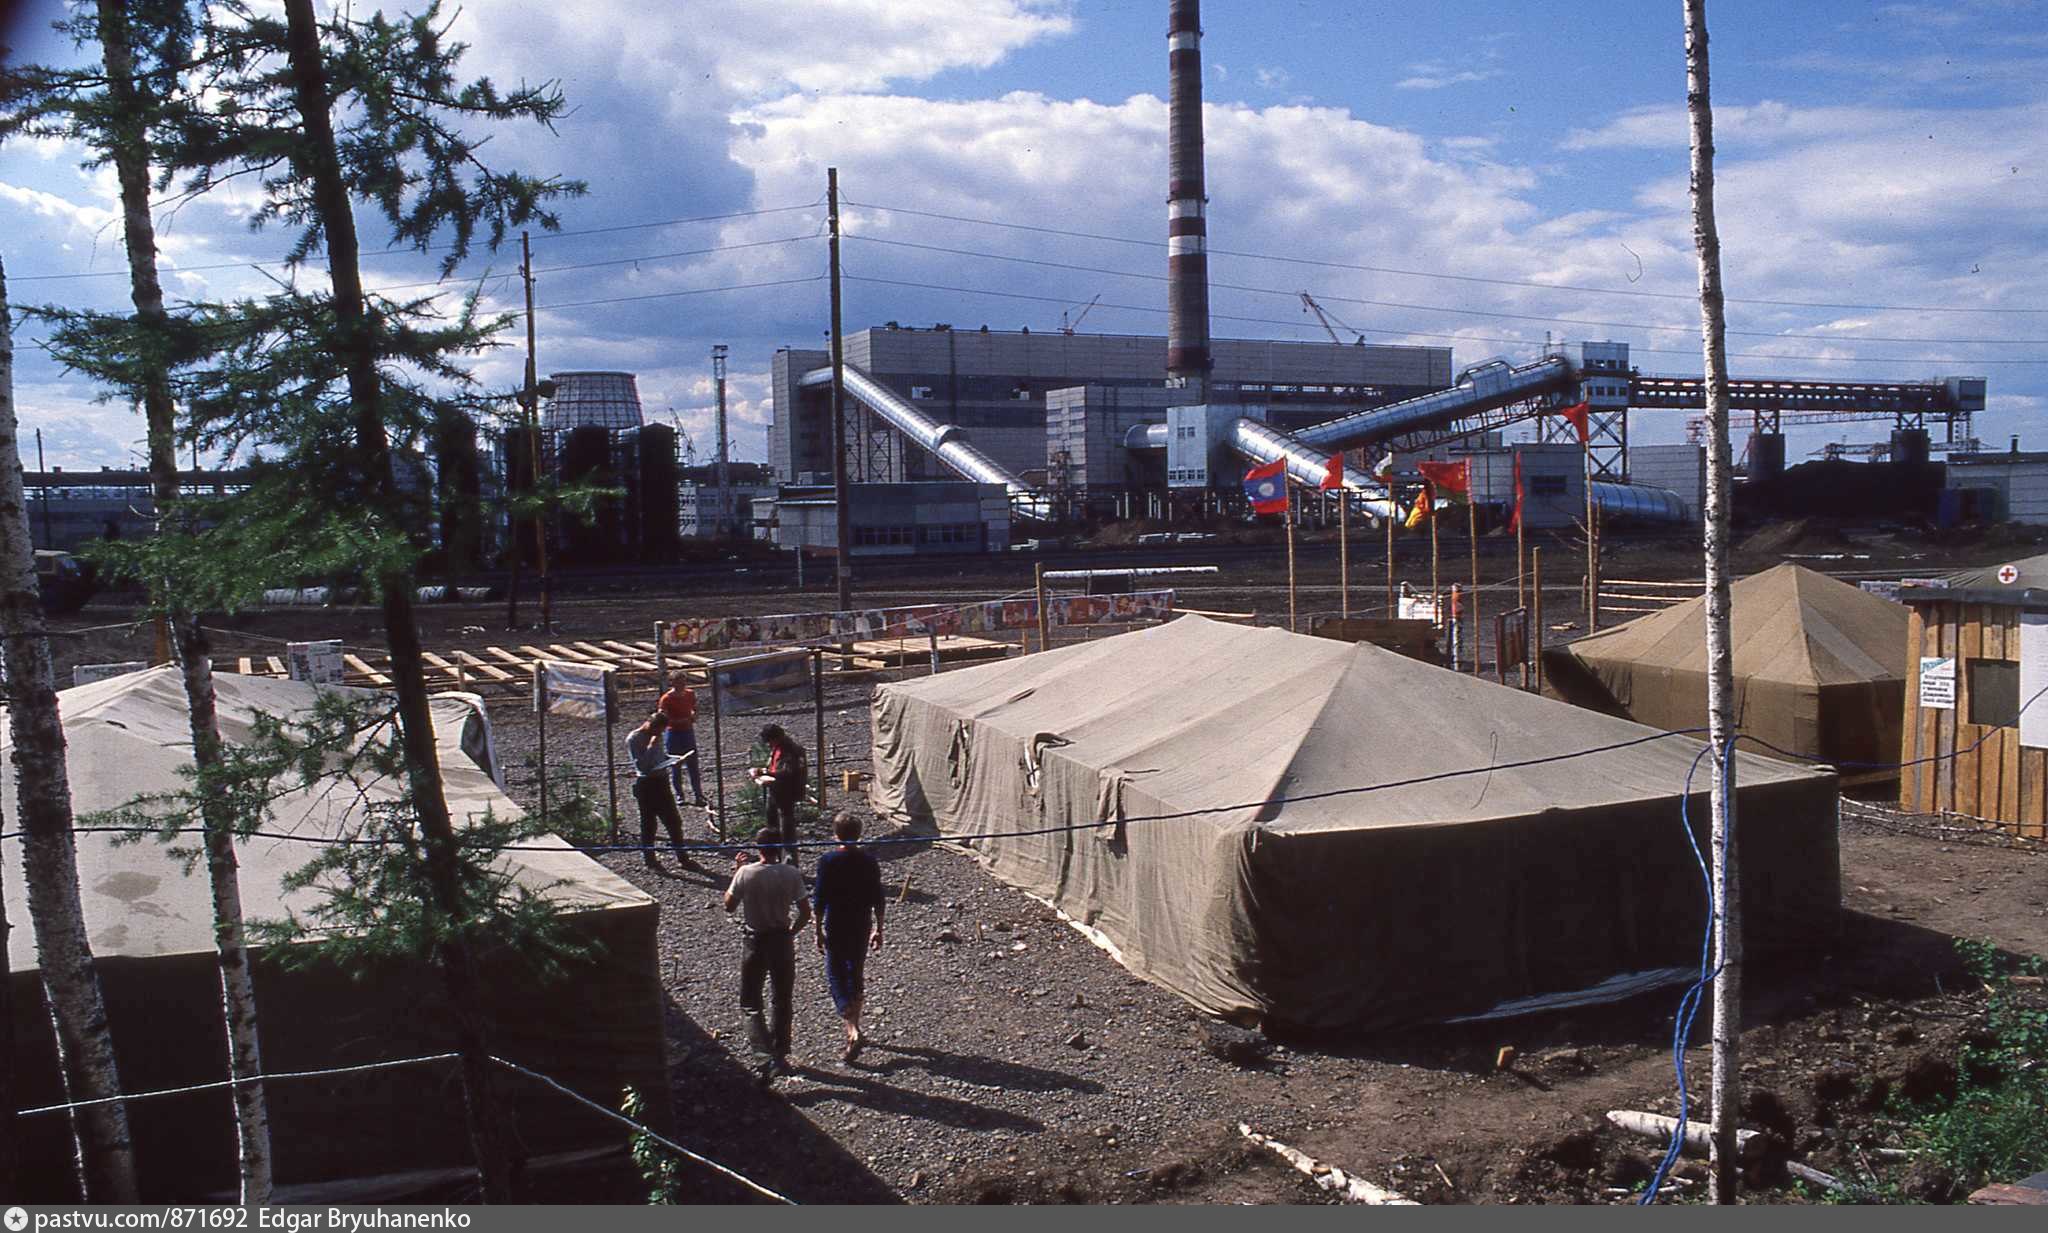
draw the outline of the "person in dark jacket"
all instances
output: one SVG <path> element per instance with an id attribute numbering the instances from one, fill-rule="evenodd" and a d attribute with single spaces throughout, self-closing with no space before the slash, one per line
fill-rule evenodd
<path id="1" fill-rule="evenodd" d="M 860 1025 L 864 996 L 864 966 L 870 950 L 878 951 L 883 943 L 885 905 L 879 866 L 874 856 L 857 844 L 863 828 L 859 819 L 844 811 L 834 816 L 833 829 L 839 844 L 821 856 L 816 867 L 813 892 L 816 946 L 823 955 L 828 991 L 842 1020 L 846 1037 L 843 1061 L 853 1062 L 864 1045 Z"/>
<path id="2" fill-rule="evenodd" d="M 785 858 L 792 865 L 797 864 L 797 807 L 804 794 L 807 777 L 806 757 L 803 748 L 779 725 L 770 724 L 760 731 L 759 740 L 771 751 L 767 766 L 749 769 L 753 781 L 762 787 L 765 799 L 765 819 L 762 833 L 764 838 L 771 834 L 779 834 L 785 847 Z"/>

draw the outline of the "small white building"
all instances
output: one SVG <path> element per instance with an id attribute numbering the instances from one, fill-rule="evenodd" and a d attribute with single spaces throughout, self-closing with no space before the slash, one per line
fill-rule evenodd
<path id="1" fill-rule="evenodd" d="M 1966 499 L 1986 521 L 2007 521 L 2030 524 L 2048 524 L 2048 452 L 2014 452 L 1999 453 L 1952 454 L 1947 458 L 1946 489 L 1978 494 Z"/>

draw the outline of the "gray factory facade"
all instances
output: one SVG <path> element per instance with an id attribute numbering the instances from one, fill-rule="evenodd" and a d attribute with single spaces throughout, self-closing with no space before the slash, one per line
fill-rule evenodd
<path id="1" fill-rule="evenodd" d="M 1185 392 L 1163 386 L 1167 346 L 1162 336 L 905 327 L 893 324 L 846 334 L 844 360 L 941 425 L 956 429 L 995 462 L 1052 495 L 1084 502 L 1111 499 L 1160 482 L 1158 451 L 1128 451 L 1123 436 L 1135 424 L 1163 419 L 1162 407 L 1189 399 Z M 1373 407 L 1442 388 L 1452 382 L 1450 348 L 1219 339 L 1213 341 L 1210 399 L 1262 406 L 1269 422 L 1282 429 L 1319 422 L 1340 411 Z M 829 482 L 832 472 L 829 388 L 802 384 L 803 375 L 830 366 L 828 351 L 783 349 L 774 355 L 770 459 L 778 480 L 788 484 Z M 949 470 L 851 397 L 846 402 L 849 473 L 855 482 L 890 483 L 954 478 Z"/>

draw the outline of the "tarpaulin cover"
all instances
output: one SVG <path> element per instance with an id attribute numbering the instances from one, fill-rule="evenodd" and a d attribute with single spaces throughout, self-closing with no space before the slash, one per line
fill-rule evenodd
<path id="1" fill-rule="evenodd" d="M 1956 572 L 1945 577 L 1946 586 L 1956 589 L 1996 589 L 2019 590 L 2048 588 L 2048 554 L 2045 554 Z M 2009 567 L 2013 572 L 2010 582 L 2000 576 L 2000 571 Z"/>
<path id="2" fill-rule="evenodd" d="M 1899 760 L 1909 613 L 1905 606 L 1789 562 L 1733 583 L 1731 627 L 1737 715 L 1740 732 L 1796 755 L 1839 763 L 1890 764 Z M 1548 679 L 1562 698 L 1673 731 L 1706 726 L 1705 598 L 1698 598 L 1544 652 Z"/>
<path id="3" fill-rule="evenodd" d="M 650 897 L 564 843 L 562 852 L 518 851 L 502 857 L 518 882 L 555 903 L 572 932 L 601 949 L 546 981 L 516 954 L 483 955 L 483 998 L 496 1030 L 492 1047 L 609 1104 L 630 1081 L 667 1120 L 662 1007 L 655 956 L 657 907 Z M 96 955 L 124 1088 L 143 1091 L 222 1080 L 227 1059 L 207 871 L 154 840 L 117 844 L 111 834 L 81 834 L 76 854 L 88 936 Z M 321 1181 L 469 1163 L 459 1090 L 447 1066 L 268 1085 L 279 1183 Z M 442 988 L 423 966 L 390 961 L 356 979 L 332 966 L 287 964 L 261 954 L 254 970 L 264 1062 L 269 1071 L 312 1069 L 445 1051 L 453 1045 Z M 188 787 L 190 737 L 181 677 L 167 666 L 59 692 L 74 808 L 80 815 Z M 129 1108 L 146 1195 L 157 1202 L 232 1191 L 235 1174 L 234 1116 L 225 1091 L 133 1102 Z M 24 1107 L 62 1101 L 22 881 L 19 842 L 7 842 L 5 889 L 16 1030 L 18 1099 Z M 489 746 L 484 717 L 471 695 L 443 695 L 432 703 L 446 798 L 456 822 L 522 813 L 476 760 Z M 236 845 L 245 918 L 274 920 L 314 905 L 318 890 L 285 890 L 284 880 L 319 849 L 286 839 L 253 838 Z M 264 830 L 327 837 L 351 827 L 362 800 L 393 800 L 393 784 L 328 782 L 279 799 Z M 248 741 L 259 712 L 287 719 L 308 714 L 319 686 L 295 681 L 216 674 L 221 730 L 230 744 Z M 536 1152 L 617 1142 L 617 1133 L 542 1089 L 520 1090 L 507 1089 L 524 1143 Z M 69 1129 L 62 1115 L 22 1120 L 23 1149 L 58 1195 L 68 1178 Z M 11 735 L 0 729 L 4 800 L 14 801 Z"/>
<path id="4" fill-rule="evenodd" d="M 1513 999 L 1585 988 L 1617 975 L 1696 962 L 1704 912 L 1700 874 L 1679 818 L 1680 796 L 1701 743 L 1454 673 L 1382 649 L 1184 616 L 1162 627 L 878 688 L 873 705 L 874 803 L 881 814 L 971 841 L 990 871 L 1100 932 L 1129 968 L 1211 1013 L 1310 1027 L 1391 1026 L 1472 1014 Z M 1831 928 L 1839 899 L 1834 776 L 1746 756 L 1738 758 L 1746 909 L 1757 939 L 1811 938 Z M 1706 834 L 1708 769 L 1695 779 L 1691 823 Z"/>

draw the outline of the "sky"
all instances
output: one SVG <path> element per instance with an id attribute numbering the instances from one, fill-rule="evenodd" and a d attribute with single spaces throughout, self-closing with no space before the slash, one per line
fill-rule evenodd
<path id="1" fill-rule="evenodd" d="M 590 194 L 562 208 L 562 235 L 534 234 L 539 368 L 634 370 L 649 418 L 681 426 L 705 457 L 713 450 L 711 347 L 728 344 L 734 456 L 765 458 L 770 363 L 779 346 L 821 346 L 829 324 L 823 203 L 827 167 L 840 171 L 847 328 L 903 324 L 1164 333 L 1166 3 L 1109 0 L 467 0 L 454 21 L 468 74 L 561 85 L 572 109 L 556 128 L 499 127 L 485 153 L 499 165 L 587 180 Z M 1533 359 L 1550 339 L 1622 339 L 1646 373 L 1701 371 L 1679 2 L 1211 0 L 1202 7 L 1214 335 L 1324 339 L 1298 294 L 1312 292 L 1350 339 L 1453 347 L 1455 364 Z M 1878 380 L 1985 376 L 1991 400 L 1975 431 L 1989 445 L 2048 449 L 2048 10 L 2036 0 L 1879 3 L 1710 0 L 1721 236 L 1734 375 Z M 113 177 L 55 142 L 0 146 L 0 249 L 15 302 L 123 309 L 126 287 Z M 262 292 L 290 238 L 249 227 L 249 196 L 227 192 L 160 215 L 168 293 L 193 300 Z M 18 324 L 16 395 L 25 436 L 41 428 L 50 463 L 67 469 L 136 464 L 140 417 L 52 363 Z M 517 249 L 477 253 L 447 284 L 509 311 L 519 303 Z M 69 61 L 81 54 L 46 30 L 57 4 L 14 3 L 6 35 L 21 60 Z M 431 282 L 434 262 L 400 250 L 365 261 L 374 287 Z M 1791 462 L 1834 440 L 1882 440 L 1883 424 L 1850 424 L 1792 433 Z M 1636 441 L 1683 440 L 1685 412 L 1637 412 Z M 478 362 L 483 380 L 509 389 L 523 362 L 510 344 Z M 366 249 L 389 242 L 366 218 Z"/>

